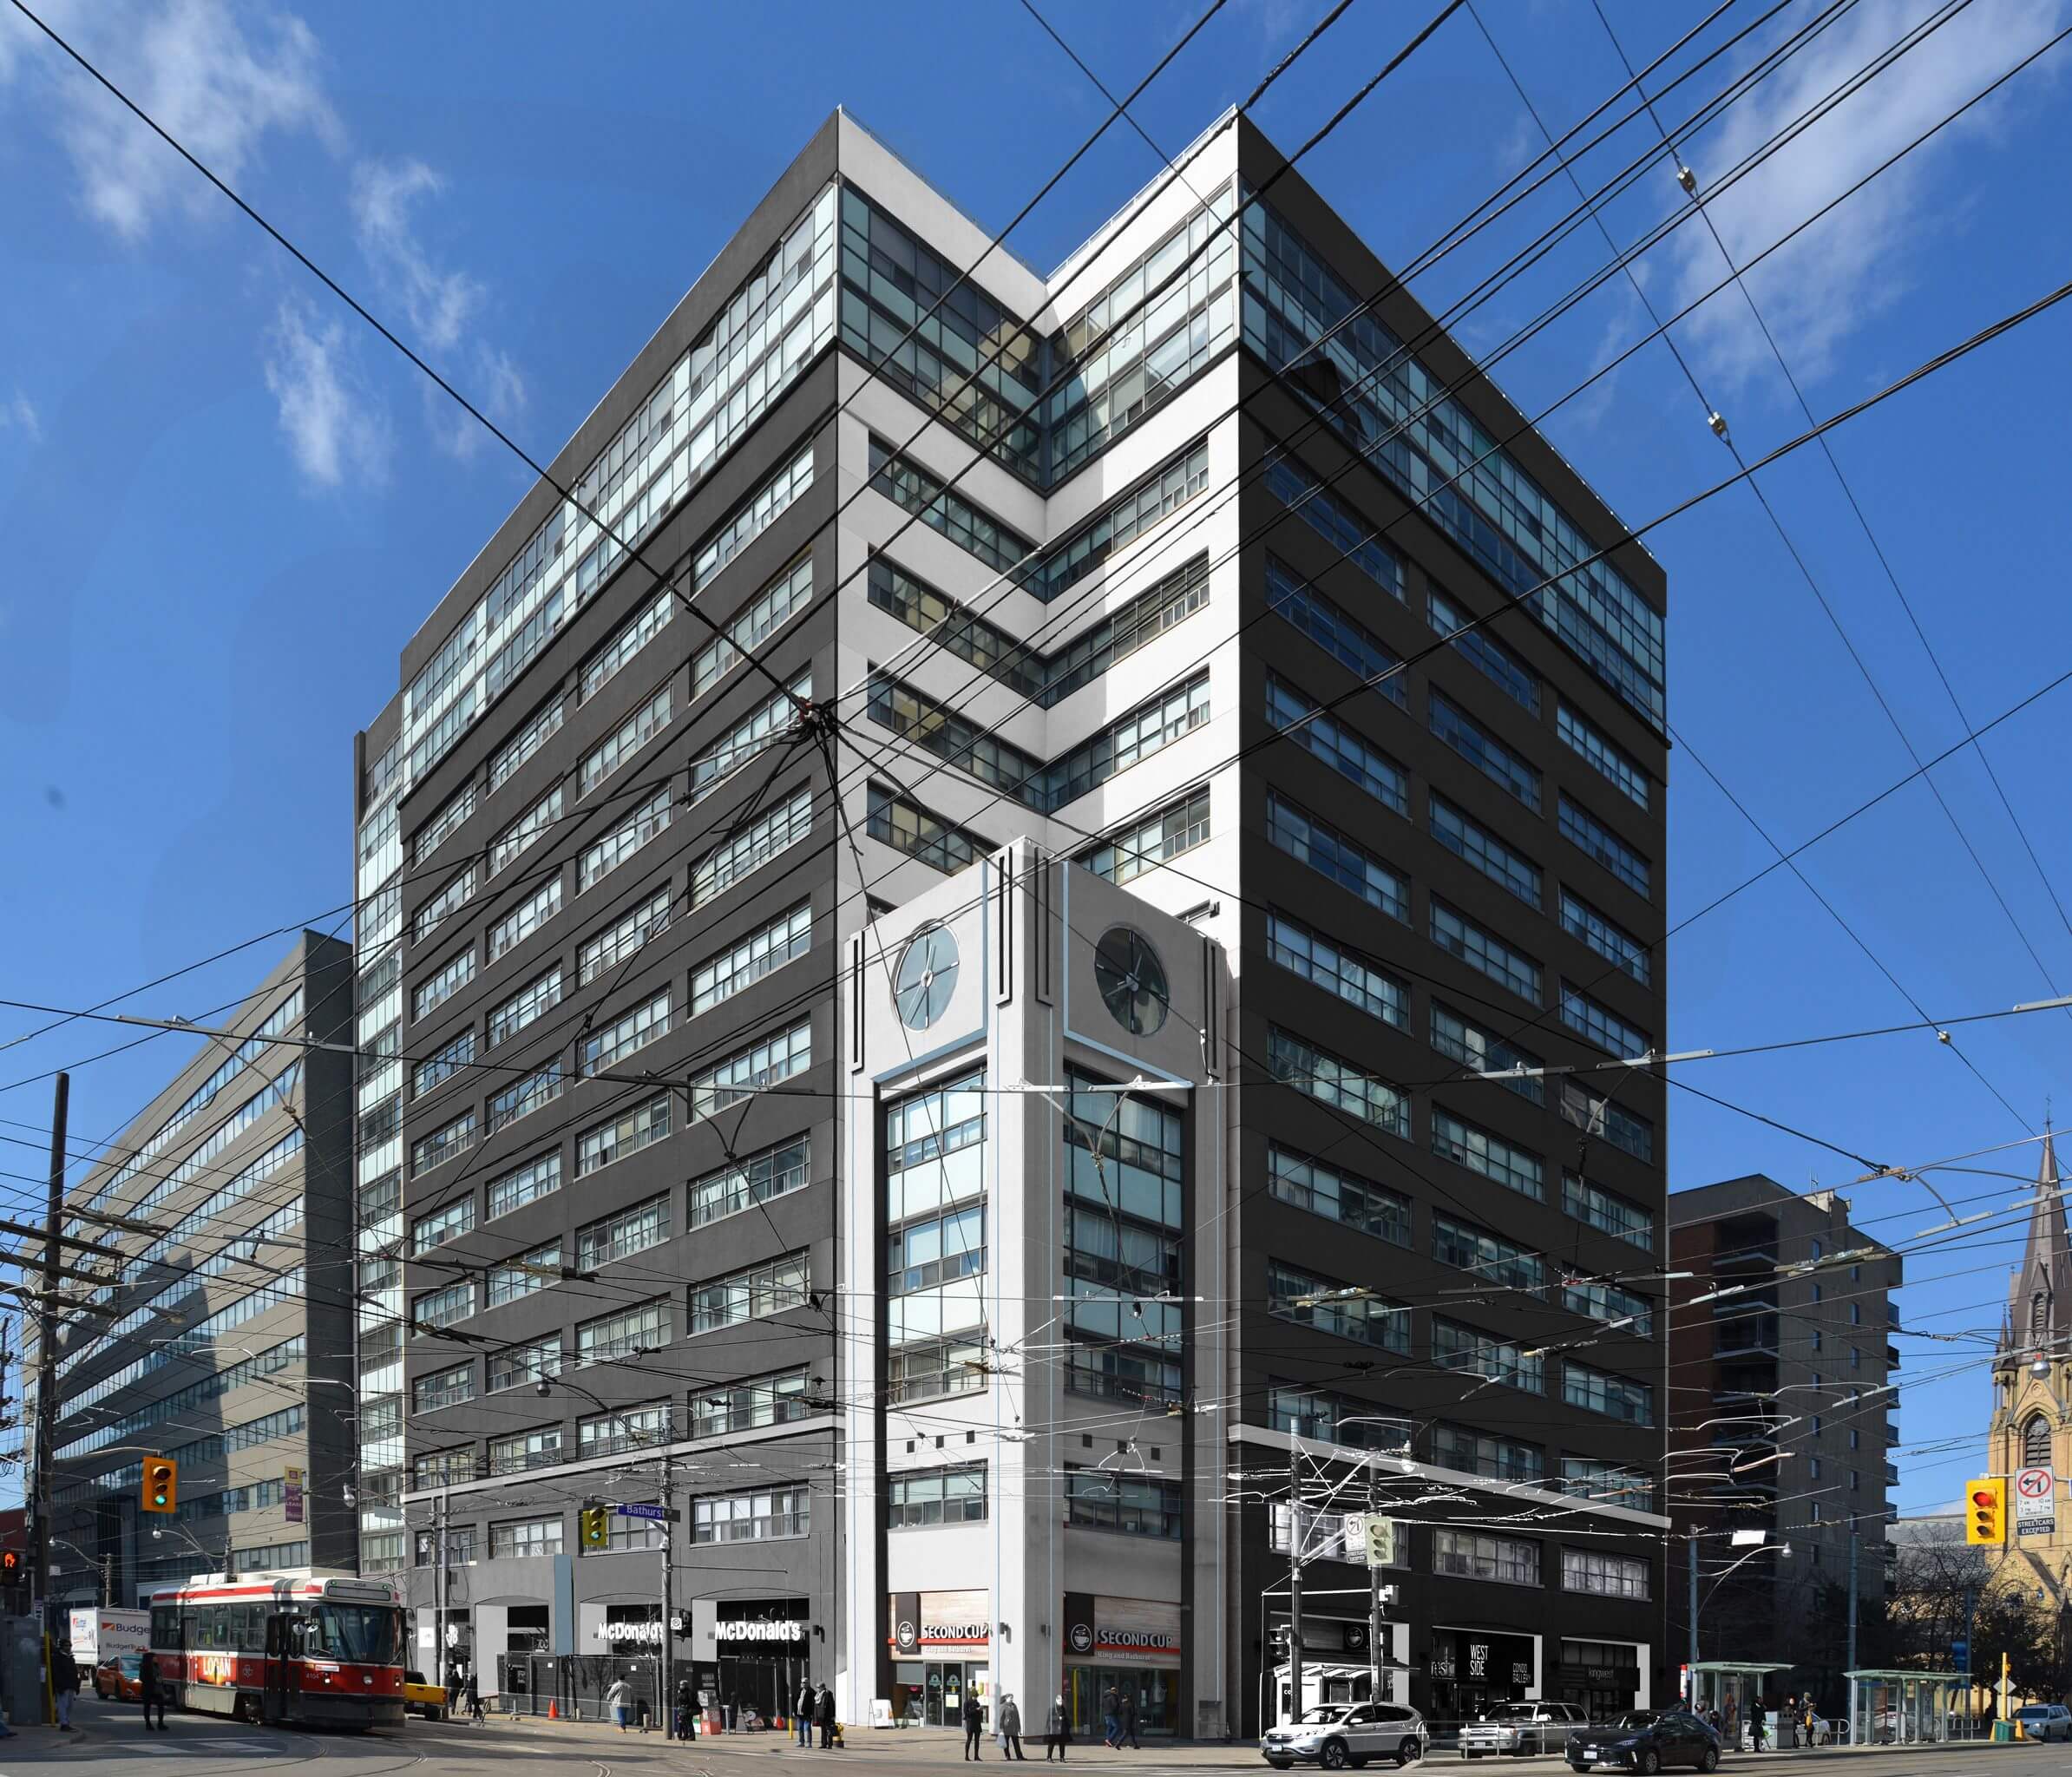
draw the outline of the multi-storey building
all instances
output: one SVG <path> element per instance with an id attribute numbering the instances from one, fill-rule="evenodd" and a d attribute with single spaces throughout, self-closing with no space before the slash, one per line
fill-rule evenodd
<path id="1" fill-rule="evenodd" d="M 76 1317 L 59 1339 L 52 1451 L 55 1603 L 136 1602 L 157 1586 L 200 1572 L 319 1565 L 351 1570 L 356 1560 L 349 1404 L 352 1358 L 351 1190 L 352 948 L 336 939 L 305 932 L 250 998 L 208 1039 L 67 1196 L 66 1237 L 103 1243 L 116 1275 L 76 1295 L 105 1312 Z M 168 1517 L 141 1513 L 142 1461 L 155 1454 L 178 1463 L 176 1510 Z M 118 1229 L 80 1218 L 81 1210 L 123 1218 Z"/>
<path id="2" fill-rule="evenodd" d="M 1688 1654 L 1695 1570 L 1701 1658 L 1780 1662 L 1774 1695 L 1813 1686 L 1817 1696 L 1842 1695 L 1848 1589 L 1856 1587 L 1860 1620 L 1876 1621 L 1887 1588 L 1887 1489 L 1897 1486 L 1897 1305 L 1904 1260 L 1850 1223 L 1850 1201 L 1831 1190 L 1791 1191 L 1763 1175 L 1747 1175 L 1675 1195 L 1670 1361 L 1677 1407 L 1670 1438 L 1671 1511 L 1678 1540 L 1669 1599 L 1672 1644 L 1680 1660 Z M 1733 1544 L 1733 1532 L 1761 1532 L 1761 1544 Z"/>
<path id="3" fill-rule="evenodd" d="M 630 1523 L 579 1556 L 573 1509 L 587 1498 L 651 1497 L 666 1452 L 679 1505 L 676 1652 L 708 1690 L 768 1702 L 806 1669 L 862 1721 L 877 1699 L 940 1721 L 972 1690 L 1045 1694 L 1081 1662 L 1129 1682 L 1155 1731 L 1251 1732 L 1273 1696 L 1293 1516 L 1302 1528 L 1308 1695 L 1366 1692 L 1367 1587 L 1328 1531 L 1367 1492 L 1409 1520 L 1385 1682 L 1443 1717 L 1506 1696 L 1571 1694 L 1604 1707 L 1660 1695 L 1663 1376 L 1662 1088 L 1638 1059 L 1663 1031 L 1664 578 L 1614 517 L 1249 123 L 1227 116 L 1047 279 L 1013 259 L 845 115 L 820 131 L 557 457 L 530 493 L 403 650 L 400 691 L 359 739 L 362 1544 L 472 1658 L 649 1646 L 659 1533 Z M 1041 928 L 1053 971 L 1142 985 L 1157 962 L 1173 1011 L 1141 1033 L 1025 995 L 951 1053 L 859 995 L 933 996 L 954 936 L 960 996 Z M 1109 1141 L 1129 1190 L 1090 1212 L 1085 1157 Z M 1083 1105 L 1156 1067 L 1097 1140 Z M 952 916 L 999 894 L 990 928 Z"/>

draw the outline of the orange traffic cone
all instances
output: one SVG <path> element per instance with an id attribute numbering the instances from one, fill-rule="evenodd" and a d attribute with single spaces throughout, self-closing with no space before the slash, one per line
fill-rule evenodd
<path id="1" fill-rule="evenodd" d="M 550 1699 L 548 1717 L 549 1721 L 559 1720 L 558 1700 Z"/>

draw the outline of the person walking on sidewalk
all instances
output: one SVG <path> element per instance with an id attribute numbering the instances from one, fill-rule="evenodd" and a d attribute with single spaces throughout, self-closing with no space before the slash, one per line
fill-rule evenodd
<path id="1" fill-rule="evenodd" d="M 794 1704 L 795 1724 L 797 1745 L 809 1749 L 812 1743 L 812 1733 L 816 1699 L 815 1688 L 809 1681 L 802 1679 L 800 1688 Z"/>
<path id="2" fill-rule="evenodd" d="M 463 1682 L 462 1700 L 466 1717 L 470 1723 L 482 1724 L 485 1719 L 483 1707 L 480 1697 L 478 1682 L 475 1672 L 470 1669 Z"/>
<path id="3" fill-rule="evenodd" d="M 603 1702 L 619 1731 L 623 1734 L 627 1729 L 633 1689 L 625 1678 L 621 1677 L 614 1681 L 606 1692 Z"/>
<path id="4" fill-rule="evenodd" d="M 964 1758 L 976 1761 L 981 1757 L 980 1742 L 984 1725 L 982 1711 L 975 1695 L 967 1694 L 962 1706 L 961 1719 L 965 1733 Z"/>
<path id="5" fill-rule="evenodd" d="M 1060 1762 L 1065 1760 L 1069 1732 L 1068 1720 L 1064 1697 L 1060 1692 L 1055 1698 L 1047 1713 L 1045 1728 L 1046 1756 L 1046 1763 L 1054 1754 Z"/>
<path id="6" fill-rule="evenodd" d="M 1133 1749 L 1141 1749 L 1137 1735 L 1138 1708 L 1136 1694 L 1133 1687 L 1126 1684 L 1121 1693 L 1121 1705 L 1119 1720 L 1120 1730 L 1117 1744 L 1119 1750 L 1122 1736 L 1127 1737 L 1129 1746 Z"/>
<path id="7" fill-rule="evenodd" d="M 1022 1726 L 1020 1713 L 1012 1693 L 1004 1693 L 1000 1710 L 1000 1729 L 1004 1757 L 1026 1761 L 1026 1756 L 1021 1745 Z"/>
<path id="8" fill-rule="evenodd" d="M 1112 1748 L 1119 1747 L 1120 1727 L 1120 1698 L 1114 1685 L 1111 1684 L 1104 1692 L 1102 1701 L 1104 1731 L 1104 1744 Z"/>
<path id="9" fill-rule="evenodd" d="M 140 1664 L 141 1694 L 145 1728 L 149 1731 L 153 1727 L 153 1716 L 154 1709 L 157 1716 L 156 1728 L 161 1731 L 167 1731 L 165 1718 L 166 1702 L 165 1688 L 159 1677 L 154 1656 L 148 1652 L 143 1656 Z"/>
<path id="10" fill-rule="evenodd" d="M 1759 1753 L 1764 1750 L 1766 1716 L 1762 1702 L 1759 1697 L 1752 1702 L 1749 1718 L 1751 1734 L 1751 1750 Z"/>
<path id="11" fill-rule="evenodd" d="M 819 1747 L 823 1750 L 832 1748 L 836 1718 L 835 1695 L 830 1686 L 824 1682 L 819 1688 L 816 1708 L 816 1715 L 819 1728 Z"/>
<path id="12" fill-rule="evenodd" d="M 68 1643 L 59 1643 L 53 1656 L 51 1664 L 51 1684 L 56 1703 L 58 1728 L 64 1732 L 74 1731 L 69 1719 L 74 1699 L 79 1684 L 78 1668 Z"/>

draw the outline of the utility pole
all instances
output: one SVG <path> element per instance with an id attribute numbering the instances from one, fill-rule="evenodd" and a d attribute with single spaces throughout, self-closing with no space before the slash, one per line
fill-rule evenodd
<path id="1" fill-rule="evenodd" d="M 1698 1579 L 1698 1539 L 1695 1525 L 1687 1544 L 1688 1603 L 1688 1660 L 1691 1669 L 1689 1678 L 1690 1695 L 1688 1700 L 1695 1704 L 1697 1692 L 1697 1668 L 1700 1657 L 1698 1616 L 1699 1606 Z"/>
<path id="2" fill-rule="evenodd" d="M 1845 1673 L 1858 1669 L 1858 1603 L 1859 1535 L 1852 1518 L 1849 1544 L 1848 1589 Z M 1856 1710 L 1859 1687 L 1855 1680 L 1850 1678 L 1847 1717 L 1850 1744 L 1868 1743 L 1867 1736 L 1859 1740 Z"/>
<path id="3" fill-rule="evenodd" d="M 1976 1737 L 1977 1715 L 1977 1695 L 1973 1675 L 1975 1672 L 1975 1615 L 1977 1591 L 1975 1587 L 1967 1586 L 1965 1591 L 1966 1654 L 1965 1664 L 1967 1737 Z"/>
<path id="4" fill-rule="evenodd" d="M 448 1688 L 446 1643 L 448 1554 L 448 1492 L 443 1486 L 435 1504 L 435 1536 L 436 1552 L 435 1597 L 435 1630 L 436 1679 L 443 1689 Z"/>
<path id="5" fill-rule="evenodd" d="M 49 1628 L 48 1593 L 54 1534 L 54 1467 L 52 1457 L 56 1372 L 55 1308 L 59 1279 L 58 1258 L 69 1114 L 69 1074 L 60 1071 L 56 1079 L 42 1290 L 38 1305 L 38 1378 L 35 1434 L 36 1457 L 30 1590 L 45 1629 Z"/>
<path id="6" fill-rule="evenodd" d="M 661 1497 L 663 1505 L 661 1565 L 661 1670 L 662 1694 L 656 1703 L 663 1722 L 666 1741 L 673 1735 L 676 1725 L 673 1708 L 672 1550 L 673 1472 L 672 1453 L 666 1447 L 662 1455 Z"/>
<path id="7" fill-rule="evenodd" d="M 1299 1720 L 1302 1712 L 1302 1684 L 1303 1677 L 1302 1610 L 1302 1570 L 1304 1535 L 1299 1467 L 1299 1449 L 1291 1433 L 1289 1459 L 1289 1540 L 1290 1564 L 1289 1584 L 1290 1619 L 1288 1643 L 1288 1666 L 1290 1683 L 1290 1720 Z"/>

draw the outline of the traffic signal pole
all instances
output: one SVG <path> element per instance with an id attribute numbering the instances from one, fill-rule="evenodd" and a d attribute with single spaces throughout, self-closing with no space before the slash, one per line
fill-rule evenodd
<path id="1" fill-rule="evenodd" d="M 447 1525 L 449 1492 L 443 1488 L 435 1505 L 436 1557 L 435 1595 L 435 1646 L 436 1681 L 443 1690 L 449 1689 L 446 1652 L 447 1637 L 448 1529 Z"/>
<path id="2" fill-rule="evenodd" d="M 661 1565 L 661 1656 L 659 1668 L 663 1694 L 658 1702 L 666 1741 L 673 1735 L 676 1725 L 674 1704 L 672 1602 L 673 1527 L 671 1518 L 673 1505 L 673 1476 L 672 1455 L 666 1448 L 662 1455 L 661 1498 L 663 1506 Z"/>
<path id="3" fill-rule="evenodd" d="M 35 1504 L 31 1544 L 30 1591 L 37 1604 L 43 1627 L 48 1630 L 49 1617 L 48 1597 L 52 1563 L 54 1466 L 52 1452 L 56 1379 L 56 1307 L 59 1273 L 59 1244 L 69 1117 L 69 1074 L 60 1072 L 56 1078 L 42 1290 L 38 1305 L 38 1371 L 35 1437 Z"/>

